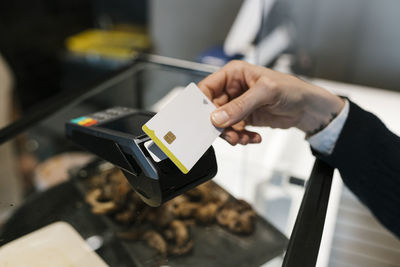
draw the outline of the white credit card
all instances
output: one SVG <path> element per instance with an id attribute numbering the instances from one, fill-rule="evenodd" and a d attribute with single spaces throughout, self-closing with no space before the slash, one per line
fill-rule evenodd
<path id="1" fill-rule="evenodd" d="M 210 115 L 216 108 L 213 104 L 194 83 L 191 83 L 177 96 L 173 99 L 159 112 L 144 125 L 142 127 L 143 130 L 175 165 L 184 173 L 188 173 L 191 169 L 212 144 L 216 138 L 220 135 L 223 129 L 217 128 L 211 123 Z"/>

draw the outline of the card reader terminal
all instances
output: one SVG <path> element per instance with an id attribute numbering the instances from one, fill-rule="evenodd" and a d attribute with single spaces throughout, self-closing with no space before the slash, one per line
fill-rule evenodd
<path id="1" fill-rule="evenodd" d="M 69 139 L 83 148 L 112 163 L 121 169 L 127 179 L 133 188 L 146 203 L 151 206 L 159 206 L 164 202 L 214 177 L 217 172 L 217 165 L 213 147 L 211 146 L 195 165 L 187 174 L 183 174 L 169 158 L 157 162 L 150 156 L 149 152 L 145 146 L 145 143 L 151 140 L 142 130 L 142 126 L 155 114 L 151 112 L 140 111 L 125 107 L 116 107 L 105 110 L 73 119 L 66 123 L 66 134 Z"/>

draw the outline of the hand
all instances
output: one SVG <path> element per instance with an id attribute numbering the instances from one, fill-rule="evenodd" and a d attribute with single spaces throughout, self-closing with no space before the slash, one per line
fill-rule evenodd
<path id="1" fill-rule="evenodd" d="M 218 71 L 210 75 L 198 84 L 200 88 L 213 102 L 218 107 L 211 115 L 211 120 L 216 127 L 225 128 L 222 137 L 233 145 L 239 144 L 257 143 L 261 142 L 261 136 L 257 133 L 246 130 L 245 125 L 260 126 L 266 126 L 285 129 L 295 127 L 307 133 L 311 132 L 328 124 L 334 114 L 338 114 L 344 105 L 344 101 L 339 97 L 317 86 L 307 83 L 299 78 L 241 61 L 232 61 Z"/>

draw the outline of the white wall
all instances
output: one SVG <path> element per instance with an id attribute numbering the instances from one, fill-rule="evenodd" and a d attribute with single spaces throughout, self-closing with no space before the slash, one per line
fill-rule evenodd
<path id="1" fill-rule="evenodd" d="M 400 23 L 400 17 L 397 13 L 400 9 L 400 1 L 395 0 L 282 0 L 290 3 L 292 16 L 298 31 L 297 39 L 301 48 L 310 53 L 315 65 L 313 75 L 324 78 L 352 83 L 362 84 L 374 87 L 400 90 L 400 81 L 398 77 L 400 66 L 400 32 L 397 27 Z"/>
<path id="2" fill-rule="evenodd" d="M 395 90 L 400 90 L 400 81 L 398 77 L 400 73 L 400 32 L 397 27 L 400 23 L 400 0 L 279 0 L 290 14 L 297 31 L 296 41 L 299 48 L 310 54 L 314 65 L 312 72 L 307 74 L 317 77 Z M 243 0 L 204 0 L 200 1 L 192 0 L 152 0 L 150 6 L 150 15 L 151 33 L 155 46 L 155 52 L 162 55 L 193 60 L 201 51 L 213 45 L 222 43 L 234 19 Z"/>
<path id="3" fill-rule="evenodd" d="M 229 30 L 240 7 L 242 0 L 217 0 L 219 1 L 207 0 L 198 1 L 196 0 L 152 0 L 150 3 L 150 32 L 154 43 L 156 54 L 184 59 L 194 60 L 199 53 L 210 47 L 218 44 L 222 44 Z"/>

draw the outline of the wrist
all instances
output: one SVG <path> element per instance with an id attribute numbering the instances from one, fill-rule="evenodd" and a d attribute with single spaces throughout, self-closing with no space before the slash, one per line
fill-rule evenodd
<path id="1" fill-rule="evenodd" d="M 305 97 L 303 114 L 299 124 L 298 123 L 298 128 L 304 132 L 305 132 L 307 136 L 311 136 L 324 129 L 340 112 L 344 106 L 345 103 L 343 99 L 323 89 L 318 87 L 314 87 Z"/>

